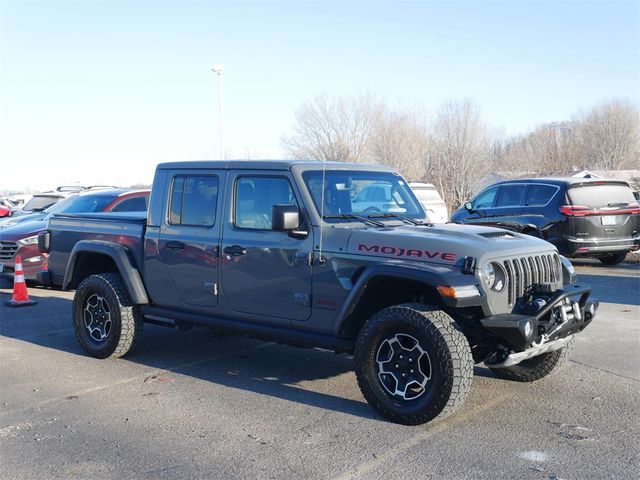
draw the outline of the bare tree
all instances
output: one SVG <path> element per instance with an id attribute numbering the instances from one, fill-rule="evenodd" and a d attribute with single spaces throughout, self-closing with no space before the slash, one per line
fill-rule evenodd
<path id="1" fill-rule="evenodd" d="M 391 166 L 397 169 L 409 180 L 421 180 L 426 174 L 426 160 L 429 150 L 428 130 L 427 121 L 419 110 L 410 110 L 406 109 L 396 111 L 386 110 L 381 117 L 373 134 L 370 144 L 370 157 L 373 162 Z"/>
<path id="2" fill-rule="evenodd" d="M 579 120 L 579 139 L 582 156 L 582 168 L 601 169 L 608 170 L 630 168 L 637 166 L 640 160 L 640 116 L 638 106 L 626 100 L 615 100 L 596 106 Z"/>
<path id="3" fill-rule="evenodd" d="M 543 124 L 533 131 L 525 135 L 513 138 L 504 144 L 501 157 L 498 162 L 503 170 L 526 173 L 533 172 L 544 172 L 548 174 L 556 174 L 570 171 L 578 158 L 575 136 L 575 124 L 571 122 Z"/>
<path id="4" fill-rule="evenodd" d="M 377 126 L 385 108 L 383 103 L 370 94 L 365 94 L 351 98 L 341 98 L 322 94 L 303 104 L 295 113 L 294 132 L 292 136 L 283 138 L 282 143 L 287 154 L 294 158 L 333 161 L 362 162 L 367 160 L 371 134 Z"/>
<path id="5" fill-rule="evenodd" d="M 456 208 L 471 197 L 473 185 L 488 171 L 491 146 L 491 141 L 486 125 L 481 118 L 479 108 L 468 100 L 456 102 L 450 102 L 442 106 L 433 125 L 431 137 L 431 152 L 427 165 L 427 174 L 433 183 L 437 185 L 445 200 L 450 208 Z"/>

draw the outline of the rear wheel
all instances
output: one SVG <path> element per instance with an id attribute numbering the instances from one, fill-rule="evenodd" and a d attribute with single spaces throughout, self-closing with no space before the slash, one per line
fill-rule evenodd
<path id="1" fill-rule="evenodd" d="M 421 304 L 404 304 L 385 308 L 369 319 L 360 333 L 355 348 L 356 374 L 361 391 L 368 402 L 378 413 L 395 422 L 411 425 L 419 424 L 445 417 L 456 411 L 463 403 L 471 386 L 473 374 L 473 362 L 469 345 L 465 337 L 457 328 L 452 318 L 445 313 Z"/>
<path id="2" fill-rule="evenodd" d="M 531 382 L 539 380 L 556 372 L 567 363 L 575 340 L 572 338 L 564 348 L 554 351 L 542 354 L 524 361 L 516 365 L 502 368 L 488 368 L 500 378 L 513 381 L 524 382 Z"/>
<path id="3" fill-rule="evenodd" d="M 115 273 L 103 273 L 86 277 L 77 288 L 73 302 L 73 323 L 76 336 L 80 344 L 89 355 L 97 358 L 120 357 L 126 354 L 133 346 L 142 333 L 143 319 L 138 307 L 132 303 L 127 290 L 120 276 Z"/>
<path id="4" fill-rule="evenodd" d="M 626 256 L 626 252 L 621 252 L 623 253 L 618 253 L 610 255 L 603 257 L 599 257 L 600 262 L 601 262 L 606 265 L 617 265 L 621 263 L 625 260 Z"/>

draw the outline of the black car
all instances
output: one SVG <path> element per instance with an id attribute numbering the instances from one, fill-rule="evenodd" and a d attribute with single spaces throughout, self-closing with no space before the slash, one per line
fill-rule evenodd
<path id="1" fill-rule="evenodd" d="M 640 249 L 640 207 L 628 184 L 622 181 L 578 178 L 533 178 L 504 181 L 488 187 L 452 215 L 453 222 L 496 226 L 543 238 L 556 246 L 561 254 L 573 257 L 597 257 L 603 264 L 614 265 L 622 262 L 629 251 Z"/>

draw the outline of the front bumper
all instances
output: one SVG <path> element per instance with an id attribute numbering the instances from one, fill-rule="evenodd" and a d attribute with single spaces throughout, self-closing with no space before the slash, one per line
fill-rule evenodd
<path id="1" fill-rule="evenodd" d="M 599 302 L 589 298 L 591 291 L 590 287 L 567 286 L 563 289 L 554 292 L 544 306 L 533 315 L 515 314 L 501 314 L 481 319 L 480 322 L 484 329 L 496 336 L 515 352 L 522 352 L 535 345 L 540 346 L 567 337 L 583 330 L 595 317 Z"/>

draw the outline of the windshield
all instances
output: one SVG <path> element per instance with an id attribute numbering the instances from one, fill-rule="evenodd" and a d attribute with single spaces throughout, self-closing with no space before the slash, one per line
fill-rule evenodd
<path id="1" fill-rule="evenodd" d="M 623 184 L 603 184 L 599 182 L 598 183 L 569 188 L 567 194 L 572 205 L 583 205 L 592 208 L 625 207 L 629 204 L 637 202 L 630 188 Z"/>
<path id="2" fill-rule="evenodd" d="M 351 171 L 334 171 L 325 171 L 324 194 L 324 208 L 321 208 L 323 195 L 322 177 L 323 171 L 309 171 L 304 173 L 303 177 L 318 212 L 322 212 L 325 217 L 354 214 L 366 217 L 370 215 L 375 217 L 381 214 L 396 214 L 413 218 L 425 218 L 424 212 L 416 200 L 409 187 L 399 175 L 389 172 Z"/>
<path id="3" fill-rule="evenodd" d="M 76 197 L 76 195 L 71 195 L 73 196 L 68 197 L 63 200 L 56 203 L 46 208 L 45 212 L 48 213 L 55 213 L 64 212 L 64 210 Z"/>
<path id="4" fill-rule="evenodd" d="M 40 195 L 36 195 L 28 202 L 24 205 L 23 210 L 25 211 L 42 210 L 60 201 L 64 197 L 56 196 Z"/>

